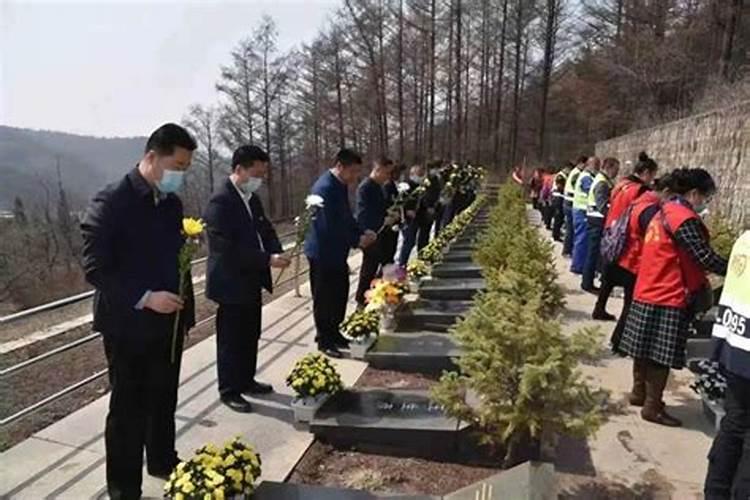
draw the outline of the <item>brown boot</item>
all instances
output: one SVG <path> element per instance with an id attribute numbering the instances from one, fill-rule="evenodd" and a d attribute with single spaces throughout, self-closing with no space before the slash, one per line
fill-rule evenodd
<path id="1" fill-rule="evenodd" d="M 629 401 L 631 405 L 640 407 L 644 405 L 646 394 L 646 373 L 648 364 L 647 360 L 641 359 L 633 359 L 633 386 L 629 397 Z"/>
<path id="2" fill-rule="evenodd" d="M 641 415 L 644 420 L 662 425 L 673 427 L 678 427 L 682 426 L 682 422 L 666 413 L 662 399 L 663 392 L 665 388 L 670 371 L 669 367 L 649 362 L 646 369 L 646 396 L 644 405 L 641 411 Z"/>

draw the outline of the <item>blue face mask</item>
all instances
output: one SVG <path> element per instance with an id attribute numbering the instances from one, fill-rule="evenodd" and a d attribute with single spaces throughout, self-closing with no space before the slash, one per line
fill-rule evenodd
<path id="1" fill-rule="evenodd" d="M 262 183 L 262 178 L 250 177 L 246 182 L 240 185 L 241 191 L 247 195 L 251 195 L 261 187 Z"/>
<path id="2" fill-rule="evenodd" d="M 157 182 L 157 187 L 161 193 L 175 193 L 181 188 L 184 177 L 184 171 L 164 170 L 163 175 L 161 180 Z"/>

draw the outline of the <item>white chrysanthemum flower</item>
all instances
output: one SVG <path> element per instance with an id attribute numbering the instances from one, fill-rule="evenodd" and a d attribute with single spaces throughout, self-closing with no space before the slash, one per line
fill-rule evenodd
<path id="1" fill-rule="evenodd" d="M 410 188 L 409 184 L 405 182 L 401 182 L 397 184 L 397 189 L 400 194 L 402 194 L 408 192 Z"/>
<path id="2" fill-rule="evenodd" d="M 324 201 L 322 197 L 314 194 L 309 194 L 305 200 L 305 204 L 308 209 L 312 207 L 320 208 L 324 206 Z"/>

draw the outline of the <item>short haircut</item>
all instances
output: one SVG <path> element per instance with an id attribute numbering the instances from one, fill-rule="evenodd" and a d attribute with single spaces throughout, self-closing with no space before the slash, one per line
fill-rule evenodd
<path id="1" fill-rule="evenodd" d="M 270 160 L 269 155 L 260 147 L 253 145 L 242 145 L 234 151 L 232 159 L 232 170 L 235 170 L 239 166 L 247 168 L 252 166 L 256 161 L 263 162 L 269 162 Z"/>
<path id="2" fill-rule="evenodd" d="M 602 170 L 603 169 L 618 167 L 620 163 L 619 160 L 613 157 L 608 157 L 603 160 L 602 166 Z"/>
<path id="3" fill-rule="evenodd" d="M 160 156 L 169 156 L 173 154 L 176 147 L 184 148 L 189 151 L 193 151 L 198 148 L 195 140 L 186 129 L 179 125 L 172 123 L 167 123 L 156 129 L 150 136 L 147 141 L 144 152 L 154 151 Z"/>
<path id="4" fill-rule="evenodd" d="M 588 160 L 588 156 L 582 155 L 580 156 L 579 156 L 577 164 L 586 164 L 586 163 Z"/>
<path id="5" fill-rule="evenodd" d="M 337 154 L 335 158 L 335 162 L 345 167 L 348 167 L 354 165 L 362 165 L 362 158 L 358 153 L 353 150 L 345 148 L 342 148 Z"/>
<path id="6" fill-rule="evenodd" d="M 383 167 L 386 168 L 394 165 L 394 163 L 392 160 L 385 156 L 381 156 L 375 160 L 375 166 L 379 167 Z"/>
<path id="7" fill-rule="evenodd" d="M 706 170 L 701 168 L 690 168 L 684 167 L 673 170 L 666 180 L 666 186 L 672 193 L 681 194 L 685 194 L 694 189 L 704 195 L 711 195 L 715 193 L 716 187 L 714 180 Z"/>

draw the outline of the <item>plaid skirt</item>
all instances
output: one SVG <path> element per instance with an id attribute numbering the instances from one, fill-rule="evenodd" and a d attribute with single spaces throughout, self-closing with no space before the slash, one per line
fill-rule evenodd
<path id="1" fill-rule="evenodd" d="M 634 358 L 647 359 L 662 365 L 677 369 L 683 368 L 686 363 L 686 344 L 689 332 L 689 318 L 686 310 L 682 308 L 649 304 L 637 301 L 633 301 L 627 316 L 624 329 L 619 347 L 619 351 Z"/>

